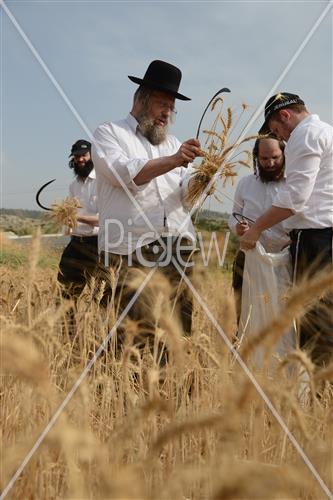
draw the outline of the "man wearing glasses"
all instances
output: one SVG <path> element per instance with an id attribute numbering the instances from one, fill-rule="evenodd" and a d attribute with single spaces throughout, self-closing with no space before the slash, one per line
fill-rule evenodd
<path id="1" fill-rule="evenodd" d="M 178 254 L 181 265 L 189 257 L 195 243 L 194 229 L 186 207 L 185 199 L 189 180 L 188 164 L 201 155 L 199 142 L 194 138 L 181 143 L 169 133 L 168 128 L 175 114 L 175 99 L 186 101 L 190 99 L 178 92 L 181 79 L 181 71 L 176 67 L 164 61 L 155 60 L 149 66 L 143 78 L 129 76 L 130 80 L 139 85 L 135 93 L 131 111 L 126 118 L 117 122 L 107 122 L 98 127 L 94 135 L 93 159 L 96 170 L 100 220 L 99 250 L 104 266 L 119 270 L 118 288 L 130 268 L 151 268 L 159 261 L 160 269 L 172 285 L 172 297 L 177 298 L 176 310 L 179 306 L 182 326 L 185 333 L 189 334 L 191 330 L 192 302 L 185 289 L 180 290 L 181 278 L 169 258 Z M 179 249 L 185 243 L 189 246 L 188 251 Z M 133 311 L 132 318 L 137 316 Z"/>

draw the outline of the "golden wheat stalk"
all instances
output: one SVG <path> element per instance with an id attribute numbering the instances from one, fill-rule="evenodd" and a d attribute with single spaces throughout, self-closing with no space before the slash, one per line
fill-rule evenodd
<path id="1" fill-rule="evenodd" d="M 211 185 L 210 189 L 205 198 L 210 195 L 214 194 L 217 181 L 222 178 L 224 186 L 229 178 L 233 179 L 237 174 L 236 170 L 237 165 L 249 167 L 249 161 L 251 154 L 247 151 L 239 151 L 240 146 L 244 143 L 257 138 L 258 136 L 254 135 L 233 141 L 230 140 L 230 136 L 233 126 L 233 110 L 228 106 L 225 117 L 223 114 L 223 99 L 218 98 L 212 102 L 211 111 L 216 110 L 218 102 L 220 106 L 214 119 L 211 128 L 202 132 L 206 135 L 205 148 L 203 151 L 203 158 L 200 164 L 193 167 L 192 177 L 189 184 L 189 189 L 187 195 L 187 201 L 193 205 L 200 199 L 207 186 Z M 245 109 L 243 104 L 243 113 Z M 236 156 L 240 158 L 235 160 Z"/>
<path id="2" fill-rule="evenodd" d="M 66 197 L 63 201 L 57 202 L 51 205 L 52 209 L 51 213 L 47 215 L 48 218 L 53 220 L 60 224 L 64 225 L 72 229 L 77 227 L 78 208 L 82 208 L 82 207 L 78 198 L 72 197 Z"/>
<path id="3" fill-rule="evenodd" d="M 312 303 L 318 300 L 318 298 L 333 288 L 333 272 L 328 273 L 321 273 L 316 277 L 307 281 L 306 286 L 302 283 L 296 288 L 290 296 L 287 305 L 281 312 L 278 317 L 274 319 L 270 325 L 264 328 L 256 334 L 250 337 L 240 354 L 246 359 L 261 343 L 268 339 L 274 345 L 290 326 L 293 320 L 301 317 Z"/>

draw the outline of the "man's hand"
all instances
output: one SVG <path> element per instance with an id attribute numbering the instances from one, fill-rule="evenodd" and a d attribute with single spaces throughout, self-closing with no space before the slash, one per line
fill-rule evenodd
<path id="1" fill-rule="evenodd" d="M 177 152 L 174 156 L 175 163 L 179 166 L 183 166 L 187 167 L 189 163 L 193 162 L 197 156 L 203 156 L 203 153 L 200 147 L 200 142 L 196 139 L 193 138 L 186 141 L 182 144 Z"/>
<path id="2" fill-rule="evenodd" d="M 236 232 L 238 236 L 242 236 L 245 232 L 249 230 L 250 226 L 249 226 L 248 222 L 244 221 L 239 223 L 237 223 L 235 227 Z"/>
<path id="3" fill-rule="evenodd" d="M 255 248 L 256 244 L 256 243 L 260 237 L 261 233 L 261 231 L 254 225 L 253 225 L 241 236 L 240 241 L 240 248 L 243 250 L 247 250 Z"/>

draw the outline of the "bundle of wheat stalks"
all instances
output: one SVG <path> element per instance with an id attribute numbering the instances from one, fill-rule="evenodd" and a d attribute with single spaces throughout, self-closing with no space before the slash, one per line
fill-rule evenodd
<path id="1" fill-rule="evenodd" d="M 242 129 L 235 140 L 231 140 L 231 133 L 235 131 L 243 114 L 249 106 L 243 102 L 241 114 L 234 124 L 234 111 L 228 106 L 226 114 L 224 111 L 224 101 L 223 97 L 217 97 L 213 102 L 211 106 L 211 111 L 216 110 L 216 116 L 210 130 L 204 130 L 203 133 L 207 135 L 203 151 L 203 158 L 200 164 L 195 166 L 189 186 L 187 198 L 188 202 L 193 205 L 199 200 L 209 185 L 209 188 L 200 205 L 202 204 L 207 196 L 215 193 L 217 180 L 222 179 L 224 186 L 228 178 L 233 179 L 237 174 L 235 167 L 239 165 L 250 167 L 252 156 L 250 152 L 245 150 L 239 152 L 239 147 L 244 143 L 257 138 L 257 135 L 249 136 L 241 139 L 243 131 Z"/>
<path id="2" fill-rule="evenodd" d="M 72 229 L 77 227 L 78 208 L 82 207 L 79 200 L 74 197 L 66 197 L 63 201 L 57 202 L 51 205 L 53 211 L 47 217 L 60 224 L 64 225 Z"/>

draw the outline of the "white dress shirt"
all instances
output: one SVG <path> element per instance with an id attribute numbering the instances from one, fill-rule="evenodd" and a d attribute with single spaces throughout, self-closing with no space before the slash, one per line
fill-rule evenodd
<path id="1" fill-rule="evenodd" d="M 283 179 L 277 182 L 273 181 L 265 183 L 260 180 L 254 173 L 243 178 L 238 182 L 234 198 L 233 212 L 239 213 L 255 221 L 260 216 L 268 209 L 272 206 L 272 203 L 278 192 L 279 188 L 285 184 L 285 180 Z M 267 252 L 274 253 L 280 251 L 282 247 L 290 240 L 281 223 L 274 226 L 269 230 L 263 231 L 259 240 Z M 235 235 L 237 220 L 231 215 L 228 222 L 230 228 Z"/>
<path id="2" fill-rule="evenodd" d="M 132 253 L 135 249 L 154 241 L 162 234 L 178 235 L 181 227 L 181 233 L 195 241 L 195 235 L 193 226 L 184 202 L 190 170 L 183 167 L 179 167 L 153 179 L 144 185 L 138 186 L 133 180 L 149 160 L 172 155 L 177 152 L 181 144 L 174 136 L 168 135 L 165 141 L 157 146 L 152 145 L 138 130 L 138 122 L 130 113 L 127 118 L 115 123 L 107 122 L 99 126 L 94 133 L 94 143 L 92 149 L 92 156 L 96 172 L 98 201 L 100 222 L 99 243 L 99 252 L 103 251 L 124 255 Z M 134 198 L 134 202 L 129 196 L 128 191 Z M 121 184 L 120 180 L 125 184 L 126 190 Z M 145 220 L 149 220 L 154 229 Z"/>
<path id="3" fill-rule="evenodd" d="M 69 196 L 78 198 L 82 207 L 78 209 L 78 215 L 98 216 L 97 202 L 97 198 L 96 175 L 94 169 L 93 169 L 86 179 L 80 181 L 76 177 L 69 187 Z M 71 235 L 78 236 L 93 236 L 98 234 L 98 227 L 89 224 L 78 222 L 77 227 L 71 230 Z"/>
<path id="4" fill-rule="evenodd" d="M 328 124 L 321 121 L 317 115 L 310 115 L 299 123 L 290 135 L 285 149 L 286 167 L 286 184 L 278 193 L 273 203 L 274 206 L 291 209 L 295 213 L 283 223 L 287 229 L 326 228 L 333 226 L 333 128 Z"/>

